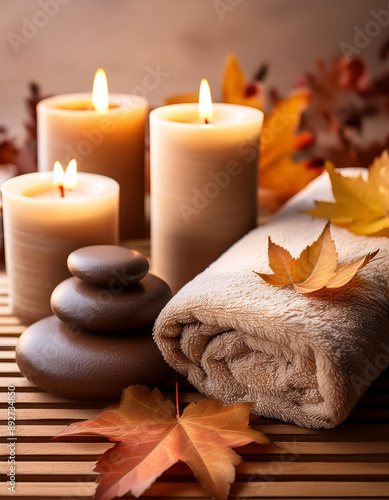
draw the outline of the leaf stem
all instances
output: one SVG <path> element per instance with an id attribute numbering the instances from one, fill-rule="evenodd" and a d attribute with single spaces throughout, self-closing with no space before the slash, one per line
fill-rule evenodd
<path id="1" fill-rule="evenodd" d="M 176 371 L 175 376 L 175 380 L 176 398 L 176 405 L 177 417 L 178 421 L 180 419 L 179 406 L 179 400 L 178 383 L 178 374 Z"/>

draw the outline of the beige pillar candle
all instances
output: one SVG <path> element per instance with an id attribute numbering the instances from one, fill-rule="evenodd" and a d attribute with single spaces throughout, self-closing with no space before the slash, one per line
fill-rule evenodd
<path id="1" fill-rule="evenodd" d="M 152 111 L 150 115 L 151 210 L 151 239 L 153 272 L 165 279 L 175 292 L 205 268 L 230 246 L 256 225 L 259 136 L 263 120 L 263 113 L 253 108 L 228 104 L 211 104 L 210 94 L 200 101 L 200 107 L 196 104 L 180 104 L 161 107 Z"/>
<path id="2" fill-rule="evenodd" d="M 78 174 L 77 183 L 73 190 L 65 190 L 65 196 L 61 198 L 59 189 L 53 185 L 53 172 L 37 172 L 16 177 L 5 182 L 2 186 L 2 191 L 6 265 L 10 286 L 11 303 L 14 313 L 26 323 L 31 323 L 51 314 L 50 297 L 55 286 L 70 275 L 66 263 L 69 253 L 80 247 L 95 244 L 118 244 L 119 185 L 115 180 L 99 175 L 84 173 Z"/>
<path id="3" fill-rule="evenodd" d="M 52 170 L 54 162 L 58 160 L 63 164 L 67 164 L 72 158 L 76 158 L 80 171 L 102 174 L 114 178 L 120 185 L 120 239 L 136 238 L 144 236 L 144 146 L 145 122 L 147 111 L 147 100 L 135 95 L 125 95 L 109 94 L 106 87 L 101 87 L 101 95 L 96 87 L 101 80 L 97 78 L 92 101 L 92 93 L 61 95 L 42 100 L 37 106 L 38 132 L 38 170 L 45 171 Z"/>

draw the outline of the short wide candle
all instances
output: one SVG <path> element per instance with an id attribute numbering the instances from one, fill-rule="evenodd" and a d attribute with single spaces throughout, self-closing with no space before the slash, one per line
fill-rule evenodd
<path id="1" fill-rule="evenodd" d="M 31 323 L 51 314 L 50 301 L 51 294 L 55 286 L 70 275 L 66 264 L 69 253 L 80 247 L 97 244 L 118 244 L 119 194 L 119 185 L 115 180 L 97 174 L 79 173 L 75 190 L 67 190 L 64 198 L 60 197 L 59 190 L 53 184 L 53 172 L 37 172 L 16 177 L 4 182 L 2 189 L 6 266 L 10 284 L 11 304 L 14 312 L 24 323 Z"/>
<path id="2" fill-rule="evenodd" d="M 259 137 L 263 119 L 263 112 L 244 106 L 217 103 L 213 105 L 213 120 L 207 123 L 199 119 L 199 108 L 197 104 L 180 104 L 161 107 L 152 111 L 150 115 L 151 212 L 151 237 L 153 272 L 166 280 L 175 292 L 205 268 L 241 237 L 256 225 Z"/>
<path id="3" fill-rule="evenodd" d="M 106 175 L 115 179 L 120 185 L 120 237 L 124 239 L 142 237 L 144 233 L 144 172 L 145 122 L 147 110 L 147 100 L 135 95 L 123 95 L 115 94 L 109 95 L 110 107 L 105 110 L 94 110 L 92 104 L 92 94 L 85 93 L 54 96 L 40 101 L 37 107 L 38 129 L 38 170 L 43 171 L 52 170 L 54 162 L 58 160 L 65 165 L 74 157 L 77 161 L 80 171 Z"/>

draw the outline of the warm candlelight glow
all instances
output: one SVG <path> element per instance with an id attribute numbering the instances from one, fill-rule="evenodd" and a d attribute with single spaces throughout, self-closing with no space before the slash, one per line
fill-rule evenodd
<path id="1" fill-rule="evenodd" d="M 65 173 L 60 162 L 55 162 L 53 170 L 53 181 L 54 185 L 58 187 L 60 191 L 61 197 L 64 197 L 64 189 L 68 189 L 71 190 L 75 188 L 77 184 L 77 163 L 75 159 L 72 159 L 69 163 Z"/>
<path id="2" fill-rule="evenodd" d="M 77 163 L 75 159 L 72 159 L 69 163 L 65 173 L 64 176 L 63 184 L 66 189 L 70 189 L 71 190 L 75 188 L 77 184 Z"/>
<path id="3" fill-rule="evenodd" d="M 199 99 L 199 118 L 202 122 L 207 123 L 211 123 L 213 119 L 213 110 L 211 94 L 209 85 L 206 79 L 203 79 L 200 84 Z"/>
<path id="4" fill-rule="evenodd" d="M 59 163 L 61 162 L 56 161 L 54 165 L 53 172 L 53 184 L 58 187 L 58 186 L 63 184 L 64 172 L 61 164 Z"/>
<path id="5" fill-rule="evenodd" d="M 97 71 L 95 75 L 93 87 L 93 94 L 92 98 L 93 106 L 95 110 L 102 111 L 109 109 L 108 88 L 107 79 L 104 70 L 100 68 Z"/>

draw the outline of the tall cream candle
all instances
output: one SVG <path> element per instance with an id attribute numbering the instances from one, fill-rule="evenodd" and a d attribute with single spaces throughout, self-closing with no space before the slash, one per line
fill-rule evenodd
<path id="1" fill-rule="evenodd" d="M 227 104 L 214 104 L 208 113 L 203 104 L 178 104 L 157 108 L 150 113 L 151 212 L 151 237 L 153 272 L 165 279 L 175 292 L 205 268 L 236 241 L 256 225 L 259 136 L 263 120 L 263 113 L 253 108 Z"/>
<path id="2" fill-rule="evenodd" d="M 118 244 L 119 184 L 114 180 L 100 175 L 79 173 L 75 190 L 66 190 L 65 197 L 61 198 L 59 189 L 53 185 L 53 174 L 49 172 L 38 172 L 15 177 L 5 182 L 2 186 L 4 229 L 7 273 L 9 277 L 11 302 L 14 313 L 26 323 L 31 323 L 51 314 L 50 297 L 55 286 L 70 275 L 66 263 L 69 253 L 80 247 L 95 244 Z"/>
<path id="3" fill-rule="evenodd" d="M 107 88 L 102 88 L 103 104 L 96 103 L 96 87 L 92 101 L 92 93 L 71 94 L 52 97 L 42 100 L 37 106 L 38 132 L 38 170 L 43 171 L 52 170 L 54 162 L 58 160 L 63 164 L 67 164 L 74 157 L 81 171 L 106 175 L 115 179 L 120 185 L 120 238 L 125 239 L 144 236 L 144 146 L 145 122 L 147 111 L 147 100 L 135 95 L 108 94 Z"/>

